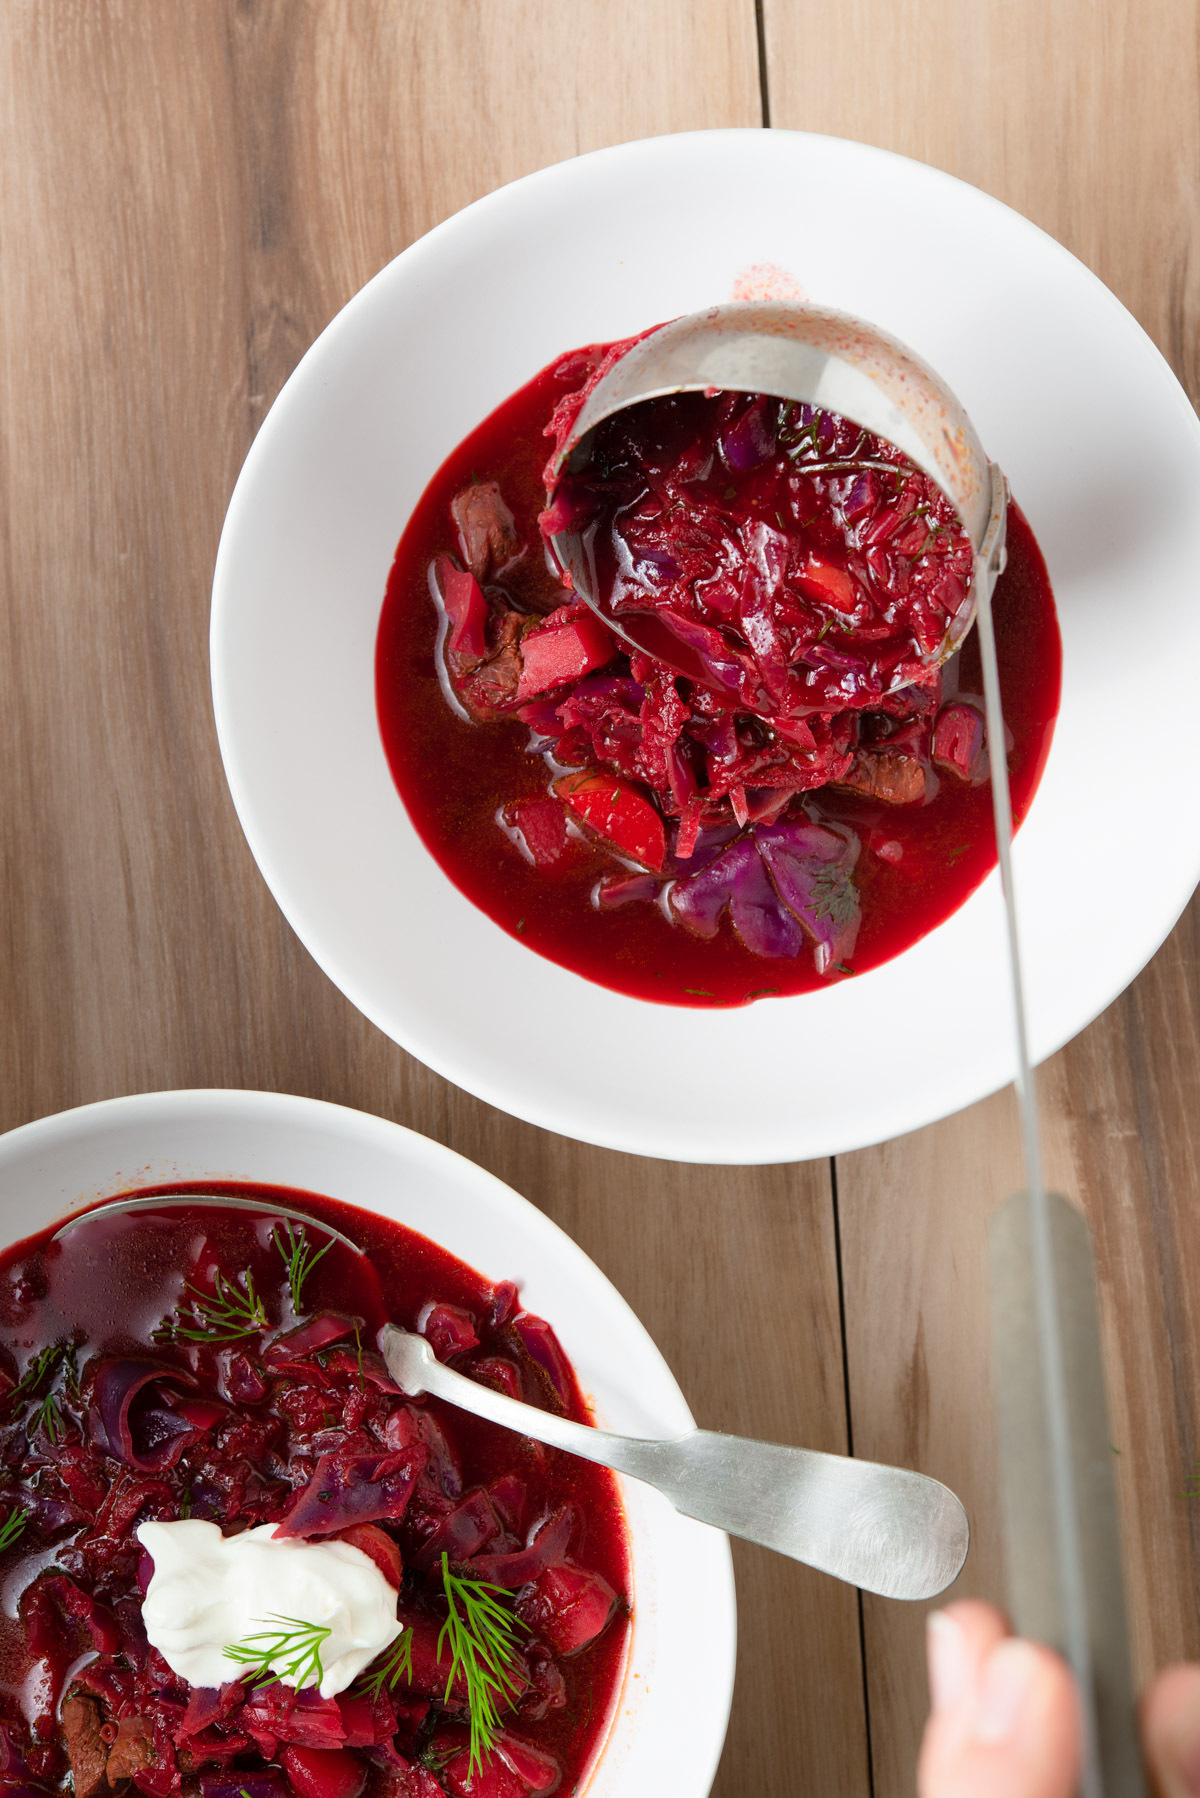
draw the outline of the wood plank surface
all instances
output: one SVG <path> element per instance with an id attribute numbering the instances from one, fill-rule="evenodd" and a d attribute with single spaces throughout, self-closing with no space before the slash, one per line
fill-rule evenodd
<path id="1" fill-rule="evenodd" d="M 951 0 L 850 0 L 835 19 L 811 0 L 764 0 L 772 123 L 854 137 L 928 161 L 985 189 L 1042 225 L 1101 275 L 1155 339 L 1195 401 L 1200 397 L 1200 296 L 1194 274 L 1200 235 L 1199 11 L 1192 0 L 1160 0 L 1151 8 L 1077 0 L 1020 0 L 962 8 Z M 1137 1671 L 1142 1679 L 1171 1660 L 1200 1654 L 1196 1550 L 1200 1514 L 1183 1489 L 1200 1449 L 1200 1181 L 1195 1132 L 1200 1113 L 1200 910 L 1195 901 L 1166 945 L 1128 994 L 1041 1072 L 1051 1182 L 1083 1205 L 1095 1233 Z M 1015 1107 L 1007 1093 L 924 1132 L 838 1161 L 852 1430 L 856 1453 L 914 1463 L 954 1484 L 972 1513 L 973 1552 L 957 1589 L 995 1598 L 1004 1591 L 990 1403 L 984 1249 L 987 1212 L 1021 1181 Z M 864 1609 L 875 1792 L 882 1798 L 908 1798 L 927 1699 L 918 1613 L 868 1600 Z"/>
<path id="2" fill-rule="evenodd" d="M 115 1093 L 175 1086 L 234 1085 L 308 1093 L 405 1121 L 496 1171 L 567 1227 L 624 1291 L 660 1343 L 705 1423 L 845 1449 L 842 1360 L 829 1172 L 824 1165 L 753 1172 L 669 1167 L 582 1148 L 490 1110 L 409 1059 L 350 1008 L 294 940 L 253 865 L 224 787 L 208 697 L 207 624 L 212 562 L 227 498 L 253 433 L 296 360 L 336 310 L 407 242 L 462 205 L 519 174 L 601 144 L 671 130 L 761 122 L 755 20 L 748 0 L 478 4 L 471 0 L 165 4 L 160 0 L 53 0 L 0 11 L 0 411 L 4 562 L 0 975 L 0 1121 L 4 1126 Z M 853 1593 L 749 1550 L 738 1558 L 744 1661 L 719 1792 L 783 1790 L 783 1768 L 800 1768 L 821 1792 L 855 1798 L 867 1791 L 859 1622 Z"/>
<path id="3" fill-rule="evenodd" d="M 981 1250 L 987 1208 L 1020 1179 L 1011 1098 L 1003 1095 L 931 1130 L 838 1162 L 836 1216 L 829 1167 L 693 1170 L 593 1150 L 519 1124 L 435 1077 L 368 1025 L 317 970 L 277 912 L 243 841 L 223 782 L 208 698 L 207 597 L 222 515 L 250 438 L 303 349 L 352 293 L 417 234 L 500 182 L 579 151 L 651 133 L 761 121 L 755 0 L 102 0 L 14 0 L 0 12 L 0 503 L 3 529 L 0 744 L 0 1127 L 118 1092 L 233 1084 L 313 1094 L 401 1120 L 488 1166 L 560 1222 L 614 1279 L 657 1338 L 702 1422 L 837 1449 L 904 1461 L 948 1479 L 969 1502 L 976 1538 L 963 1589 L 1000 1591 Z M 837 132 L 920 156 L 997 193 L 1058 236 L 1109 282 L 1200 394 L 1194 273 L 1200 200 L 1196 4 L 1159 0 L 1147 15 L 1128 0 L 845 0 L 762 0 L 767 96 L 774 125 Z M 1180 1493 L 1200 1446 L 1199 927 L 1194 907 L 1141 981 L 1043 1073 L 1054 1180 L 1086 1206 L 1097 1237 L 1139 1669 L 1197 1651 L 1196 1509 Z M 919 1610 L 866 1603 L 867 1732 L 857 1601 L 831 1582 L 748 1550 L 738 1554 L 742 1668 L 718 1794 L 908 1795 L 925 1700 Z M 844 1299 L 851 1416 L 844 1405 L 839 1295 Z"/>

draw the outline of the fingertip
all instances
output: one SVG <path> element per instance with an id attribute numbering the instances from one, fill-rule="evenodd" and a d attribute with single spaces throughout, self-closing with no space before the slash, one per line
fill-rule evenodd
<path id="1" fill-rule="evenodd" d="M 1142 1729 L 1147 1757 L 1164 1798 L 1200 1798 L 1200 1665 L 1181 1665 L 1166 1670 L 1153 1681 L 1142 1701 Z"/>
<path id="2" fill-rule="evenodd" d="M 1070 1673 L 1059 1657 L 1037 1644 L 1009 1638 L 996 1642 L 981 1663 L 976 1677 L 954 1708 L 930 1718 L 922 1751 L 919 1788 L 923 1798 L 1013 1798 L 1071 1798 L 1077 1782 L 1081 1755 L 1081 1729 L 1078 1703 Z"/>
<path id="3" fill-rule="evenodd" d="M 926 1621 L 926 1648 L 932 1712 L 936 1715 L 950 1711 L 960 1705 L 977 1679 L 985 1657 L 1007 1632 L 1005 1618 L 993 1607 L 976 1600 L 958 1600 L 928 1615 Z"/>

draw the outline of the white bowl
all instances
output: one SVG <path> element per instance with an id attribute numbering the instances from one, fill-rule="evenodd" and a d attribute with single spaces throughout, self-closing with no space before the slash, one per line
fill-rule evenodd
<path id="1" fill-rule="evenodd" d="M 110 1100 L 42 1119 L 0 1137 L 0 1242 L 23 1238 L 77 1207 L 134 1187 L 179 1180 L 236 1179 L 327 1194 L 399 1221 L 439 1244 L 491 1279 L 514 1278 L 528 1308 L 552 1322 L 602 1425 L 630 1434 L 671 1437 L 692 1428 L 693 1420 L 671 1373 L 638 1319 L 595 1265 L 546 1216 L 490 1175 L 447 1149 L 394 1124 L 342 1107 L 286 1095 L 218 1090 L 165 1092 Z M 705 1798 L 722 1748 L 732 1690 L 736 1631 L 731 1559 L 725 1535 L 680 1517 L 666 1501 L 643 1485 L 621 1481 L 632 1543 L 634 1620 L 624 1684 L 610 1734 L 585 1790 L 590 1798 Z M 704 1678 L 696 1679 L 696 1653 L 703 1643 Z"/>
<path id="2" fill-rule="evenodd" d="M 1080 1030 L 1131 980 L 1170 930 L 1200 875 L 1200 817 L 1191 794 L 1193 673 L 1200 661 L 1200 425 L 1165 363 L 1136 323 L 1082 265 L 1020 216 L 945 174 L 864 146 L 801 134 L 736 130 L 665 138 L 609 149 L 541 172 L 483 199 L 414 244 L 347 305 L 304 358 L 261 428 L 231 501 L 215 573 L 212 633 L 213 696 L 228 780 L 253 853 L 288 919 L 329 976 L 383 1030 L 441 1073 L 493 1104 L 554 1130 L 624 1150 L 696 1161 L 772 1162 L 845 1151 L 912 1129 L 979 1099 L 1012 1077 L 1012 1023 L 1002 916 L 994 877 L 949 920 L 893 962 L 827 990 L 715 1013 L 653 1005 L 611 993 L 535 955 L 471 906 L 425 852 L 397 796 L 379 742 L 372 681 L 376 627 L 391 557 L 412 506 L 444 456 L 493 407 L 558 352 L 729 298 L 749 264 L 779 264 L 815 299 L 876 320 L 922 353 L 956 390 L 1038 534 L 1056 591 L 1064 644 L 1064 697 L 1048 768 L 1016 849 L 1033 1049 L 1040 1060 Z"/>

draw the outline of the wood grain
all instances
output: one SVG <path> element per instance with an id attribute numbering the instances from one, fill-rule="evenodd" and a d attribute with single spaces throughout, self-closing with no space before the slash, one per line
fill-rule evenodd
<path id="1" fill-rule="evenodd" d="M 494 186 L 570 154 L 644 134 L 760 121 L 754 9 L 746 0 L 574 0 L 271 3 L 58 0 L 0 11 L 0 484 L 4 553 L 0 974 L 0 1124 L 123 1092 L 186 1085 L 239 1085 L 312 1094 L 401 1119 L 490 1167 L 562 1222 L 617 1282 L 659 1340 L 704 1422 L 845 1448 L 842 1364 L 830 1181 L 825 1166 L 757 1171 L 672 1168 L 590 1150 L 501 1116 L 430 1074 L 369 1026 L 324 978 L 284 925 L 245 847 L 226 792 L 210 717 L 206 633 L 212 561 L 227 498 L 253 433 L 300 354 L 351 293 L 420 232 Z M 789 1768 L 837 1798 L 867 1791 L 859 1626 L 852 1593 L 749 1552 L 739 1559 L 743 1667 L 719 1793 L 782 1790 Z"/>
<path id="2" fill-rule="evenodd" d="M 282 922 L 241 839 L 219 766 L 208 696 L 206 633 L 212 560 L 227 498 L 252 434 L 299 355 L 346 298 L 416 235 L 484 191 L 561 157 L 644 134 L 761 121 L 754 0 L 204 0 L 14 0 L 0 12 L 0 504 L 3 508 L 0 752 L 0 1126 L 119 1092 L 183 1085 L 241 1085 L 311 1093 L 405 1121 L 497 1172 L 566 1227 L 626 1293 L 668 1355 L 703 1422 L 843 1448 L 923 1466 L 964 1493 L 976 1533 L 965 1589 L 1000 1590 L 981 1251 L 987 1207 L 1020 1178 L 1010 1098 L 1002 1096 L 936 1128 L 837 1164 L 851 1417 L 844 1406 L 835 1213 L 825 1165 L 750 1171 L 665 1167 L 580 1146 L 503 1117 L 435 1077 L 372 1029 L 325 980 Z M 1129 0 L 845 0 L 762 0 L 769 99 L 775 124 L 837 132 L 925 158 L 998 194 L 1061 238 L 1115 288 L 1199 395 L 1195 271 L 1200 135 L 1195 0 L 1157 0 L 1151 28 Z M 1132 992 L 1044 1072 L 1053 1177 L 1086 1206 L 1096 1233 L 1140 1669 L 1198 1651 L 1195 1508 L 1179 1494 L 1200 1445 L 1200 1215 L 1194 1121 L 1200 1113 L 1200 929 L 1194 909 Z M 743 1657 L 720 1795 L 778 1792 L 908 1795 L 925 1695 L 918 1612 L 867 1602 L 868 1745 L 856 1602 L 833 1584 L 748 1551 L 738 1555 Z"/>
<path id="3" fill-rule="evenodd" d="M 1170 0 L 1152 9 L 1069 0 L 958 7 L 952 0 L 850 0 L 835 18 L 809 0 L 764 0 L 772 122 L 856 137 L 934 163 L 1014 205 L 1065 243 L 1106 281 L 1158 342 L 1194 399 L 1200 396 L 1200 302 L 1194 276 L 1200 229 L 1197 6 Z M 1200 995 L 1196 961 L 1200 913 L 1195 905 L 1135 987 L 1041 1073 L 1051 1180 L 1085 1207 L 1095 1234 L 1137 1668 L 1142 1678 L 1172 1659 L 1200 1654 L 1196 1571 L 1198 1508 L 1182 1490 L 1200 1448 L 1200 1244 L 1197 1239 Z M 1006 1094 L 936 1127 L 838 1162 L 852 1426 L 856 1453 L 908 1460 L 956 1485 L 972 1515 L 974 1549 L 958 1589 L 997 1598 L 1004 1589 L 989 1398 L 984 1241 L 987 1211 L 1021 1180 L 1014 1107 Z M 875 1792 L 883 1798 L 909 1798 L 926 1695 L 919 1615 L 867 1601 L 865 1627 Z"/>

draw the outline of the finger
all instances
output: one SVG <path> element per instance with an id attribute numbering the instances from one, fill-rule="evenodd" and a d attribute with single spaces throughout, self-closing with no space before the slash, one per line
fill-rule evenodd
<path id="1" fill-rule="evenodd" d="M 1148 1690 L 1142 1703 L 1142 1729 L 1146 1755 L 1160 1798 L 1200 1798 L 1200 1666 L 1189 1665 L 1171 1668 L 1157 1677 Z"/>
<path id="2" fill-rule="evenodd" d="M 996 1641 L 972 1667 L 973 1639 L 963 1630 L 967 1667 L 950 1686 L 951 1701 L 931 1716 L 925 1733 L 918 1770 L 919 1798 L 1073 1798 L 1079 1772 L 1081 1728 L 1078 1703 L 1070 1675 L 1062 1660 L 1037 1644 L 1011 1639 Z"/>
<path id="3" fill-rule="evenodd" d="M 927 1657 L 932 1710 L 935 1715 L 954 1709 L 966 1690 L 974 1683 L 989 1652 L 1009 1633 L 1008 1624 L 1002 1613 L 994 1607 L 975 1600 L 955 1601 L 927 1617 Z"/>

